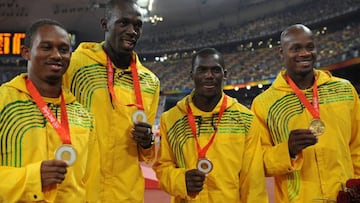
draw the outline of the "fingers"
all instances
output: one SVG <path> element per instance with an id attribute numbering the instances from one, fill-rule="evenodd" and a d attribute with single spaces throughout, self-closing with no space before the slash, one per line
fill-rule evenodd
<path id="1" fill-rule="evenodd" d="M 45 160 L 47 161 L 43 161 L 41 165 L 42 167 L 46 167 L 46 169 L 53 169 L 58 167 L 63 168 L 64 166 L 66 170 L 67 165 L 68 167 L 67 162 L 60 160 Z"/>
<path id="2" fill-rule="evenodd" d="M 190 194 L 198 193 L 201 191 L 202 191 L 205 178 L 205 174 L 201 172 L 196 169 L 192 169 L 192 170 L 187 171 L 185 175 L 187 191 Z"/>
<path id="3" fill-rule="evenodd" d="M 297 129 L 290 132 L 288 143 L 289 151 L 290 155 L 295 155 L 299 153 L 304 149 L 317 143 L 318 139 L 317 138 L 312 131 L 311 131 L 307 129 Z"/>
<path id="4" fill-rule="evenodd" d="M 41 163 L 40 171 L 41 175 L 41 179 L 42 187 L 44 188 L 55 184 L 59 184 L 62 183 L 65 178 L 65 174 L 67 173 L 67 168 L 68 166 L 66 162 L 61 160 L 46 160 Z"/>
<path id="5" fill-rule="evenodd" d="M 152 140 L 152 128 L 150 124 L 142 122 L 137 122 L 136 124 L 135 122 L 133 129 L 131 133 L 132 137 L 136 142 L 142 146 L 147 146 L 151 144 Z"/>
<path id="6" fill-rule="evenodd" d="M 46 173 L 42 174 L 42 178 L 44 181 L 44 186 L 46 186 L 54 184 L 58 184 L 62 183 L 63 180 L 64 182 L 65 177 L 65 173 L 61 173 L 53 172 L 51 173 Z"/>

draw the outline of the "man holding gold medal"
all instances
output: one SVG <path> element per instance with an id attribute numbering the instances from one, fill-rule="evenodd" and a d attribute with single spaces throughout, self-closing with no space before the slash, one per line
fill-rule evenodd
<path id="1" fill-rule="evenodd" d="M 172 202 L 214 203 L 223 202 L 253 202 L 266 203 L 268 199 L 266 190 L 260 142 L 260 131 L 256 128 L 259 124 L 252 112 L 232 98 L 222 93 L 223 81 L 226 76 L 224 61 L 222 54 L 213 48 L 205 48 L 196 53 L 193 57 L 191 76 L 195 85 L 193 92 L 178 102 L 176 106 L 161 115 L 160 127 L 161 141 L 157 160 L 153 166 L 159 181 L 160 187 L 172 196 Z"/>
<path id="2" fill-rule="evenodd" d="M 264 152 L 264 158 L 265 172 L 267 176 L 275 176 L 275 202 L 290 203 L 330 202 L 335 201 L 338 193 L 341 189 L 341 185 L 351 178 L 359 178 L 360 174 L 360 108 L 359 97 L 354 87 L 346 80 L 332 76 L 328 71 L 314 69 L 317 53 L 316 45 L 312 31 L 307 27 L 301 24 L 296 24 L 285 29 L 281 35 L 281 45 L 279 50 L 280 56 L 286 69 L 279 73 L 272 86 L 255 98 L 252 105 L 252 109 L 261 122 L 264 132 L 261 139 Z"/>
<path id="3" fill-rule="evenodd" d="M 91 114 L 76 101 L 74 96 L 67 90 L 62 88 L 62 76 L 68 67 L 71 54 L 70 40 L 64 26 L 57 22 L 49 19 L 41 19 L 30 26 L 26 33 L 25 43 L 22 47 L 22 55 L 28 62 L 28 73 L 19 75 L 9 82 L 0 87 L 0 198 L 0 202 L 97 202 L 99 178 L 99 169 L 98 164 L 99 160 L 97 140 L 95 136 L 94 122 Z"/>

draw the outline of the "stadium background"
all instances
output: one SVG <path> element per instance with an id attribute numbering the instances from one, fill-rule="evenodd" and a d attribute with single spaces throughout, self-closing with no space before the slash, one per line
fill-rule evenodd
<path id="1" fill-rule="evenodd" d="M 350 80 L 360 92 L 360 0 L 289 0 L 170 0 L 154 0 L 150 11 L 146 1 L 139 1 L 147 11 L 143 34 L 136 48 L 142 62 L 146 66 L 158 76 L 161 82 L 161 99 L 159 103 L 158 115 L 175 105 L 177 101 L 190 92 L 192 85 L 189 73 L 191 66 L 191 55 L 197 50 L 204 47 L 214 47 L 223 52 L 228 73 L 224 86 L 224 90 L 227 94 L 236 98 L 249 108 L 254 97 L 270 86 L 276 75 L 283 68 L 277 53 L 280 31 L 291 24 L 302 23 L 310 27 L 316 34 L 316 40 L 318 44 L 318 60 L 316 64 L 317 68 L 330 70 L 333 74 Z M 64 24 L 71 33 L 73 49 L 82 41 L 103 41 L 103 33 L 100 26 L 100 19 L 103 13 L 105 0 L 35 0 L 31 1 L 21 0 L 0 0 L 0 84 L 7 82 L 16 75 L 22 72 L 26 72 L 26 63 L 19 54 L 19 46 L 22 42 L 26 28 L 30 23 L 38 18 L 45 17 L 56 19 Z M 164 192 L 159 191 L 155 176 L 148 165 L 142 165 L 144 173 L 147 179 L 145 203 L 158 202 L 169 202 L 169 197 Z M 269 192 L 272 199 L 272 184 L 271 179 L 267 179 Z M 158 132 L 158 119 L 153 131 Z M 164 20 L 154 19 L 155 15 Z"/>

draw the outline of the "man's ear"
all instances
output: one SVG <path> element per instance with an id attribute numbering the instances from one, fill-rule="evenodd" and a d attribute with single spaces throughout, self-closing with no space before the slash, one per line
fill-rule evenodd
<path id="1" fill-rule="evenodd" d="M 227 69 L 224 69 L 224 79 L 228 78 L 227 77 Z"/>
<path id="2" fill-rule="evenodd" d="M 29 60 L 30 60 L 30 48 L 26 47 L 28 46 L 22 45 L 21 48 L 21 54 L 24 59 Z"/>
<path id="3" fill-rule="evenodd" d="M 107 19 L 103 18 L 101 20 L 101 26 L 104 31 L 108 31 L 107 24 Z"/>
<path id="4" fill-rule="evenodd" d="M 190 71 L 190 77 L 192 80 L 193 76 L 193 71 Z"/>
<path id="5" fill-rule="evenodd" d="M 280 45 L 278 50 L 280 58 L 283 59 L 284 55 L 284 51 L 282 47 Z"/>

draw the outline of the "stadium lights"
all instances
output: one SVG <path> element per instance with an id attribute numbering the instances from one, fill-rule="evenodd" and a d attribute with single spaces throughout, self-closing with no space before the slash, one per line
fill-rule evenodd
<path id="1" fill-rule="evenodd" d="M 144 17 L 144 21 L 146 22 L 150 22 L 153 25 L 155 25 L 160 22 L 163 22 L 163 17 L 155 15 L 151 16 L 149 16 L 149 13 L 152 11 L 153 7 L 154 0 L 137 0 L 137 3 L 140 7 L 142 11 L 141 11 Z"/>
<path id="2" fill-rule="evenodd" d="M 105 7 L 105 3 L 102 3 L 97 0 L 90 0 L 89 4 L 87 5 L 80 4 L 78 5 L 74 5 L 72 4 L 71 6 L 65 5 L 56 4 L 53 11 L 54 14 L 65 14 L 94 11 L 100 9 L 104 9 Z M 137 4 L 139 5 L 141 14 L 143 15 L 144 22 L 149 22 L 154 25 L 155 25 L 160 22 L 163 22 L 163 17 L 157 15 L 149 16 L 150 11 L 153 9 L 153 4 L 154 0 L 137 0 Z M 0 3 L 0 9 L 3 4 Z M 24 15 L 22 14 L 17 14 L 20 15 Z"/>
<path id="3" fill-rule="evenodd" d="M 155 15 L 154 16 L 150 16 L 149 18 L 149 22 L 153 24 L 154 25 L 155 25 L 159 22 L 163 22 L 163 17 Z"/>

